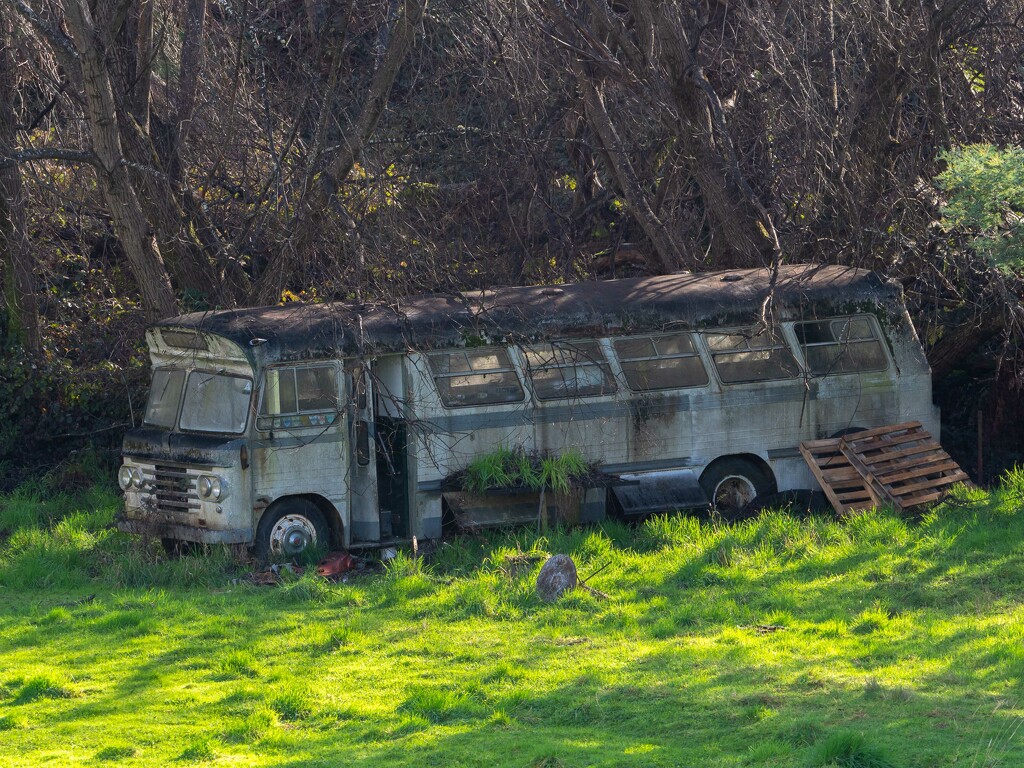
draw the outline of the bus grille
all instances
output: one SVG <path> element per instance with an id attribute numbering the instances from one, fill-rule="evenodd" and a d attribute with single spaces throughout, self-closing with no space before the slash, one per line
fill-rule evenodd
<path id="1" fill-rule="evenodd" d="M 153 469 L 151 498 L 155 500 L 155 508 L 158 512 L 174 514 L 186 514 L 200 508 L 200 503 L 196 487 L 197 475 L 189 473 L 185 467 L 165 464 L 156 464 Z"/>

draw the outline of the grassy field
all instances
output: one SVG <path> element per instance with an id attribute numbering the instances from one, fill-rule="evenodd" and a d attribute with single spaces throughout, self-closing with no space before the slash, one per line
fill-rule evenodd
<path id="1" fill-rule="evenodd" d="M 841 521 L 776 512 L 730 526 L 676 515 L 632 527 L 617 523 L 541 537 L 526 531 L 449 542 L 427 563 L 401 556 L 384 571 L 334 585 L 306 576 L 270 589 L 234 582 L 246 569 L 220 552 L 173 561 L 108 527 L 119 501 L 101 489 L 73 496 L 26 489 L 0 499 L 0 766 L 125 765 L 338 766 L 353 763 L 394 766 L 844 766 L 848 768 L 1024 765 L 1024 480 L 1016 473 L 990 494 L 962 491 L 956 499 L 910 521 L 883 510 Z M 541 553 L 571 553 L 584 576 L 606 565 L 589 583 L 609 598 L 578 590 L 547 606 L 532 593 Z"/>

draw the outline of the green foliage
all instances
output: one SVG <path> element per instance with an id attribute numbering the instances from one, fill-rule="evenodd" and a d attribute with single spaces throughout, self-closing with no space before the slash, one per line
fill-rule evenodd
<path id="1" fill-rule="evenodd" d="M 249 743 L 259 742 L 269 735 L 279 723 L 278 713 L 271 707 L 260 705 L 247 715 L 242 725 L 232 730 L 229 735 L 232 740 Z"/>
<path id="2" fill-rule="evenodd" d="M 26 719 L 21 716 L 13 714 L 8 714 L 0 717 L 0 732 L 25 728 L 28 724 Z"/>
<path id="3" fill-rule="evenodd" d="M 131 404 L 138 410 L 145 402 L 147 371 L 141 358 L 134 358 L 124 367 L 105 362 L 78 364 L 68 358 L 32 357 L 19 348 L 0 349 L 0 492 L 9 490 L 26 477 L 51 472 L 50 483 L 60 482 L 69 490 L 79 490 L 95 483 L 98 468 L 111 477 L 116 468 L 123 433 L 132 423 Z M 92 467 L 82 462 L 82 456 L 91 456 Z"/>
<path id="4" fill-rule="evenodd" d="M 245 650 L 237 650 L 229 653 L 221 659 L 219 666 L 222 676 L 229 678 L 245 677 L 254 678 L 259 676 L 261 671 L 261 665 L 251 651 Z"/>
<path id="5" fill-rule="evenodd" d="M 516 453 L 506 448 L 500 448 L 495 451 L 477 458 L 466 468 L 463 484 L 464 490 L 478 492 L 493 488 L 507 487 L 512 485 L 515 472 Z"/>
<path id="6" fill-rule="evenodd" d="M 191 743 L 179 756 L 179 760 L 186 762 L 207 762 L 215 760 L 217 756 L 215 747 L 216 743 L 213 739 L 207 738 L 202 738 Z"/>
<path id="7" fill-rule="evenodd" d="M 113 761 L 118 761 L 133 757 L 137 755 L 138 751 L 135 747 L 123 745 L 112 745 L 102 749 L 96 753 L 95 759 L 102 762 Z"/>
<path id="8" fill-rule="evenodd" d="M 586 461 L 581 452 L 571 449 L 559 455 L 529 453 L 521 449 L 514 450 L 501 448 L 474 460 L 466 469 L 461 484 L 464 490 L 477 493 L 499 488 L 518 488 L 535 491 L 545 488 L 559 492 L 568 492 L 593 472 L 593 466 Z"/>
<path id="9" fill-rule="evenodd" d="M 544 456 L 540 460 L 539 476 L 540 475 L 540 486 L 559 492 L 569 492 L 570 484 L 572 477 L 566 470 L 561 461 L 561 457 Z"/>
<path id="10" fill-rule="evenodd" d="M 963 230 L 973 235 L 972 247 L 997 267 L 1017 271 L 1024 269 L 1024 228 L 1021 223 L 1024 212 L 1024 149 L 1014 146 L 999 148 L 989 144 L 974 144 L 944 152 L 942 158 L 947 164 L 946 170 L 936 177 L 936 183 L 948 196 L 942 212 L 944 227 L 948 230 Z"/>
<path id="11" fill-rule="evenodd" d="M 398 707 L 399 711 L 420 717 L 434 724 L 446 723 L 471 717 L 477 712 L 477 708 L 469 698 L 463 693 L 444 688 L 432 687 L 424 687 L 413 690 L 410 696 Z"/>
<path id="12" fill-rule="evenodd" d="M 290 689 L 275 698 L 269 703 L 271 708 L 282 721 L 294 723 L 307 719 L 314 713 L 313 698 L 308 691 L 299 689 Z"/>

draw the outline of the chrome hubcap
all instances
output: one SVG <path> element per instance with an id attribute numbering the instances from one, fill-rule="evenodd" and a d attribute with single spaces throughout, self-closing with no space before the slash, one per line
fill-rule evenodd
<path id="1" fill-rule="evenodd" d="M 273 554 L 291 557 L 299 554 L 308 548 L 315 545 L 317 540 L 315 527 L 309 519 L 301 515 L 286 515 L 275 524 L 270 536 L 270 549 Z"/>

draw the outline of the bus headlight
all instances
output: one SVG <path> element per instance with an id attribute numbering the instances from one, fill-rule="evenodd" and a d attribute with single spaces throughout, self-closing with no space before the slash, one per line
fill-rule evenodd
<path id="1" fill-rule="evenodd" d="M 118 483 L 123 491 L 129 491 L 132 489 L 141 489 L 146 481 L 141 471 L 138 467 L 134 467 L 127 465 L 122 465 L 118 472 Z"/>
<path id="2" fill-rule="evenodd" d="M 197 485 L 197 489 L 201 498 L 215 501 L 219 501 L 227 495 L 227 485 L 219 476 L 203 475 L 198 478 Z"/>

